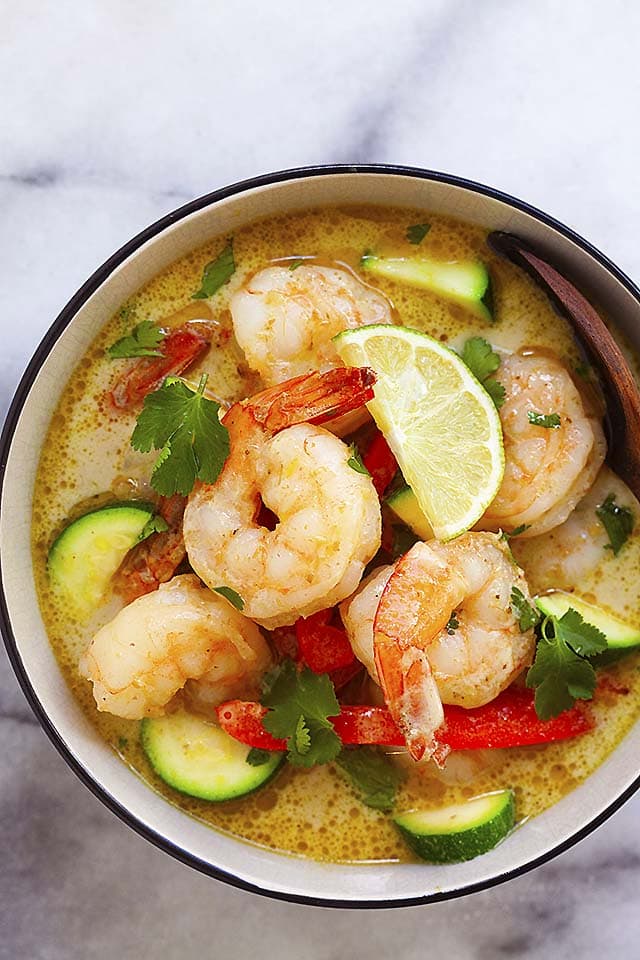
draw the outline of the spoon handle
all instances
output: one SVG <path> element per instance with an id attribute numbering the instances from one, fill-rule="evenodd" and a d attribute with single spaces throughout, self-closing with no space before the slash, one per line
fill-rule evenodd
<path id="1" fill-rule="evenodd" d="M 488 242 L 492 249 L 524 269 L 545 291 L 560 314 L 567 318 L 586 347 L 590 357 L 601 371 L 611 428 L 612 438 L 609 460 L 637 497 L 640 497 L 640 396 L 634 376 L 622 352 L 600 315 L 578 289 L 520 238 L 508 233 L 495 231 L 489 234 Z"/>

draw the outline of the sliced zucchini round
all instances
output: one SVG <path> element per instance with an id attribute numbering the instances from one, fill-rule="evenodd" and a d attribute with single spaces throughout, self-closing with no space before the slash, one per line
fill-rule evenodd
<path id="1" fill-rule="evenodd" d="M 368 252 L 361 259 L 362 269 L 373 274 L 430 291 L 463 306 L 484 322 L 493 322 L 493 309 L 491 280 L 489 272 L 485 264 L 478 260 L 464 260 L 452 262 L 444 262 L 427 258 L 383 257 Z"/>
<path id="2" fill-rule="evenodd" d="M 260 752 L 259 765 L 253 765 L 246 760 L 252 749 L 233 738 L 220 728 L 184 710 L 160 718 L 143 720 L 141 724 L 141 740 L 143 748 L 154 770 L 168 785 L 185 794 L 209 801 L 220 802 L 245 796 L 266 784 L 274 775 L 284 761 L 285 754 L 281 752 Z"/>
<path id="3" fill-rule="evenodd" d="M 73 614 L 80 620 L 88 619 L 101 603 L 107 593 L 111 579 L 119 567 L 127 553 L 138 541 L 146 525 L 154 514 L 154 506 L 140 501 L 114 503 L 86 514 L 71 522 L 56 539 L 50 549 L 48 557 L 48 571 L 51 584 L 60 592 Z"/>
<path id="4" fill-rule="evenodd" d="M 411 487 L 406 484 L 385 499 L 387 505 L 400 520 L 405 524 L 419 537 L 423 540 L 433 539 L 433 530 L 427 518 L 421 509 Z"/>
<path id="5" fill-rule="evenodd" d="M 434 810 L 407 812 L 392 818 L 410 848 L 423 860 L 433 863 L 445 864 L 461 862 L 472 859 L 487 852 L 503 840 L 513 828 L 515 823 L 515 806 L 513 792 L 508 789 L 474 798 L 462 803 Z"/>
<path id="6" fill-rule="evenodd" d="M 640 629 L 628 624 L 599 607 L 565 591 L 554 591 L 535 598 L 535 603 L 543 614 L 558 617 L 563 616 L 569 609 L 573 609 L 583 617 L 584 621 L 598 628 L 606 637 L 609 650 L 627 651 L 640 646 Z"/>

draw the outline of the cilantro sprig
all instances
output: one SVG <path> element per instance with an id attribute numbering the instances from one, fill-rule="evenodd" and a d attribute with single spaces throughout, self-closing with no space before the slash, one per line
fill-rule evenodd
<path id="1" fill-rule="evenodd" d="M 204 397 L 207 375 L 203 375 L 195 392 L 178 378 L 169 377 L 159 389 L 147 395 L 131 439 L 132 447 L 141 452 L 160 451 L 151 475 L 151 485 L 160 495 L 169 496 L 178 493 L 185 496 L 190 493 L 197 479 L 207 483 L 215 482 L 229 453 L 229 439 L 227 430 L 218 418 L 219 404 Z"/>
<path id="2" fill-rule="evenodd" d="M 288 760 L 295 765 L 308 767 L 329 762 L 337 757 L 341 749 L 341 742 L 329 719 L 338 715 L 340 710 L 330 678 L 327 674 L 316 674 L 306 667 L 299 672 L 292 660 L 285 660 L 269 679 L 269 687 L 263 696 L 262 703 L 270 708 L 263 721 L 264 727 L 275 736 L 287 740 Z"/>
<path id="3" fill-rule="evenodd" d="M 498 410 L 503 404 L 505 399 L 505 388 L 493 376 L 500 366 L 500 356 L 493 351 L 491 346 L 483 337 L 473 337 L 465 342 L 461 356 L 463 361 L 489 394 Z"/>
<path id="4" fill-rule="evenodd" d="M 518 621 L 520 631 L 524 633 L 536 625 L 540 619 L 540 615 L 536 608 L 528 602 L 523 592 L 517 587 L 513 585 L 510 598 L 511 608 L 514 616 Z"/>
<path id="5" fill-rule="evenodd" d="M 603 502 L 595 510 L 597 516 L 604 527 L 609 540 L 607 547 L 617 556 L 633 531 L 635 520 L 633 513 L 630 508 L 617 504 L 615 494 L 609 493 Z"/>
<path id="6" fill-rule="evenodd" d="M 155 533 L 166 532 L 170 527 L 161 515 L 153 515 L 145 525 L 138 538 L 138 543 L 143 541 Z"/>
<path id="7" fill-rule="evenodd" d="M 363 803 L 373 809 L 388 812 L 393 809 L 398 788 L 404 777 L 403 772 L 393 765 L 381 751 L 373 747 L 361 746 L 354 748 L 343 748 L 336 759 L 336 763 L 348 777 Z"/>
<path id="8" fill-rule="evenodd" d="M 244 601 L 240 594 L 232 588 L 223 585 L 212 589 L 215 592 L 227 599 L 237 610 L 242 611 L 244 608 Z"/>
<path id="9" fill-rule="evenodd" d="M 158 326 L 151 321 L 143 321 L 134 327 L 130 334 L 123 337 L 107 348 L 107 355 L 112 359 L 143 357 L 160 357 L 165 354 L 157 348 L 164 340 L 166 335 Z"/>
<path id="10" fill-rule="evenodd" d="M 207 299 L 213 296 L 231 277 L 234 273 L 236 268 L 233 250 L 233 241 L 230 237 L 219 256 L 204 266 L 200 289 L 192 295 L 192 299 Z"/>
<path id="11" fill-rule="evenodd" d="M 555 412 L 547 415 L 531 410 L 528 413 L 528 420 L 530 424 L 544 428 L 553 429 L 558 429 L 561 425 L 561 419 L 559 414 Z"/>
<path id="12" fill-rule="evenodd" d="M 549 719 L 572 707 L 577 699 L 591 699 L 596 685 L 595 670 L 587 658 L 604 651 L 607 646 L 606 637 L 599 629 L 584 620 L 576 610 L 569 608 L 561 617 L 547 616 L 542 622 L 534 663 L 527 672 L 526 685 L 535 689 L 535 707 L 537 715 L 543 720 Z"/>

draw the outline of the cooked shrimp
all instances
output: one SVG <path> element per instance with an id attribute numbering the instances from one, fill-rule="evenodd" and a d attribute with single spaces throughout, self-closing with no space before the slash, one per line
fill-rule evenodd
<path id="1" fill-rule="evenodd" d="M 390 304 L 383 295 L 369 287 L 345 270 L 318 266 L 299 265 L 295 270 L 281 266 L 272 266 L 258 272 L 232 297 L 230 306 L 236 338 L 251 368 L 258 372 L 267 385 L 274 385 L 294 377 L 317 370 L 323 371 L 341 365 L 331 339 L 342 330 L 366 325 L 392 322 Z"/>
<path id="2" fill-rule="evenodd" d="M 511 606 L 511 592 L 516 586 L 529 601 L 528 587 L 521 570 L 514 564 L 506 544 L 496 535 L 488 533 L 468 533 L 453 541 L 417 543 L 393 566 L 375 571 L 358 594 L 341 607 L 342 616 L 355 652 L 382 687 L 389 710 L 404 733 L 411 756 L 417 760 L 430 755 L 440 762 L 447 753 L 437 741 L 437 730 L 444 718 L 442 703 L 455 704 L 469 708 L 483 705 L 496 697 L 532 659 L 534 647 L 533 630 L 522 632 Z"/>
<path id="3" fill-rule="evenodd" d="M 381 522 L 379 502 L 371 478 L 349 467 L 350 449 L 330 432 L 303 420 L 320 421 L 356 408 L 371 397 L 371 373 L 365 370 L 343 368 L 297 378 L 231 407 L 223 421 L 229 431 L 231 452 L 215 485 L 200 485 L 190 496 L 184 519 L 184 536 L 189 559 L 195 571 L 212 589 L 222 585 L 233 588 L 243 599 L 245 614 L 269 629 L 293 623 L 296 619 L 333 606 L 356 589 L 366 565 L 380 546 Z M 262 503 L 279 518 L 274 530 L 261 526 L 258 517 Z"/>
<path id="4" fill-rule="evenodd" d="M 528 581 L 536 593 L 551 589 L 574 590 L 604 561 L 613 555 L 606 548 L 609 541 L 604 527 L 596 513 L 596 508 L 602 504 L 609 494 L 613 494 L 618 505 L 629 508 L 636 519 L 640 518 L 640 504 L 624 482 L 605 465 L 601 469 L 594 484 L 565 522 L 544 534 L 527 540 L 514 539 L 510 544 L 518 561 L 525 570 Z"/>
<path id="5" fill-rule="evenodd" d="M 211 703 L 255 690 L 262 674 L 270 664 L 271 657 L 268 645 L 255 624 L 232 607 L 226 600 L 202 586 L 197 577 L 187 574 L 174 578 L 154 592 L 142 596 L 124 608 L 94 636 L 79 665 L 80 675 L 91 681 L 98 710 L 129 719 L 160 716 L 176 693 L 190 680 L 201 678 L 207 687 L 207 696 Z"/>
<path id="6" fill-rule="evenodd" d="M 599 416 L 585 407 L 585 402 L 563 365 L 550 355 L 514 354 L 503 359 L 497 377 L 505 387 L 506 397 L 500 412 L 505 444 L 505 474 L 500 490 L 477 526 L 482 529 L 513 529 L 526 524 L 525 538 L 535 536 L 561 524 L 592 485 L 606 455 L 606 444 Z M 556 428 L 533 425 L 529 420 L 529 412 L 546 415 L 559 414 L 560 426 Z"/>

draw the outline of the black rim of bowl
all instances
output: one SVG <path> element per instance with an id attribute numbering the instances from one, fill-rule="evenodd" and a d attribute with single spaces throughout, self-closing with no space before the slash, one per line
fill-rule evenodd
<path id="1" fill-rule="evenodd" d="M 467 179 L 430 170 L 399 165 L 377 164 L 355 164 L 351 165 L 318 165 L 290 169 L 240 181 L 189 202 L 161 218 L 131 239 L 101 265 L 66 304 L 39 344 L 20 381 L 7 414 L 0 440 L 0 498 L 2 493 L 9 451 L 21 411 L 36 377 L 61 333 L 68 325 L 82 306 L 118 266 L 146 242 L 185 217 L 219 201 L 251 189 L 291 180 L 330 175 L 371 173 L 410 177 L 460 187 L 502 202 L 527 214 L 558 232 L 598 262 L 628 290 L 640 305 L 640 290 L 621 270 L 596 248 L 568 227 L 536 208 L 508 194 Z M 308 905 L 342 908 L 378 909 L 419 905 L 452 899 L 487 889 L 524 874 L 567 850 L 602 824 L 640 787 L 640 776 L 588 824 L 544 854 L 497 876 L 453 890 L 416 897 L 381 901 L 322 898 L 270 890 L 248 882 L 202 860 L 176 845 L 138 820 L 100 784 L 96 781 L 75 757 L 49 718 L 30 681 L 21 659 L 9 617 L 0 566 L 0 626 L 10 661 L 29 704 L 48 737 L 69 766 L 94 795 L 125 823 L 146 839 L 173 857 L 205 874 L 243 890 L 276 899 Z"/>

